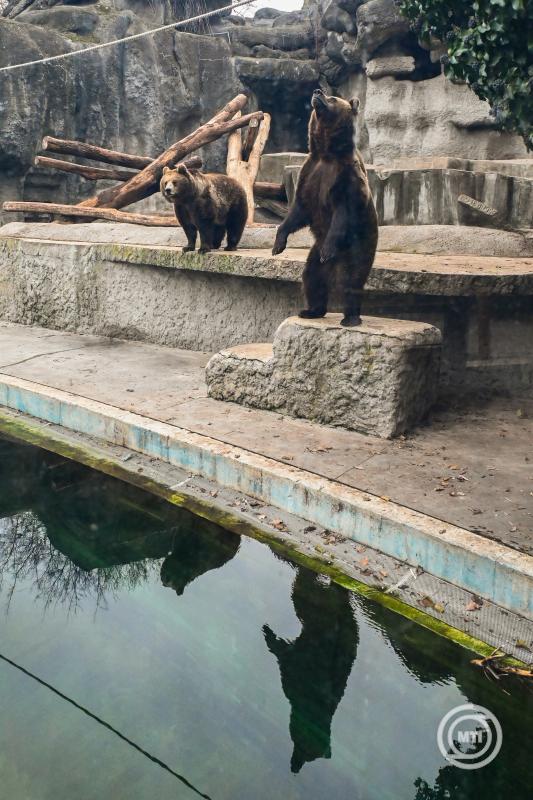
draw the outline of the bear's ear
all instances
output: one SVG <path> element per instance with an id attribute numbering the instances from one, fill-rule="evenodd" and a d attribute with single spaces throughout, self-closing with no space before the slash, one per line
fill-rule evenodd
<path id="1" fill-rule="evenodd" d="M 190 177 L 190 174 L 188 169 L 186 165 L 185 164 L 181 164 L 177 166 L 177 172 L 182 175 L 186 177 Z"/>
<path id="2" fill-rule="evenodd" d="M 349 102 L 352 109 L 352 112 L 354 116 L 358 114 L 360 106 L 360 102 L 359 98 L 354 98 L 349 101 Z"/>
<path id="3" fill-rule="evenodd" d="M 166 165 L 163 169 L 163 175 L 166 174 L 166 173 L 171 171 L 169 167 L 167 166 Z"/>

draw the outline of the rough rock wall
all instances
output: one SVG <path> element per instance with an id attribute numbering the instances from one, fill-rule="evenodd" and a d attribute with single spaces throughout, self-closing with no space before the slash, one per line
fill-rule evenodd
<path id="1" fill-rule="evenodd" d="M 442 155 L 481 159 L 525 157 L 521 138 L 497 132 L 487 107 L 464 85 L 449 83 L 441 73 L 439 47 L 430 52 L 422 48 L 391 0 L 306 0 L 301 10 L 287 13 L 265 7 L 252 18 L 235 15 L 216 18 L 188 32 L 172 31 L 63 62 L 0 75 L 0 199 L 65 200 L 70 202 L 93 192 L 95 186 L 76 177 L 32 168 L 43 134 L 79 139 L 145 155 L 154 155 L 211 115 L 216 108 L 244 87 L 252 94 L 249 110 L 259 107 L 274 114 L 267 151 L 305 151 L 310 92 L 320 84 L 344 96 L 358 95 L 361 100 L 359 143 L 367 161 L 386 166 L 398 158 Z M 58 53 L 131 34 L 223 5 L 225 0 L 0 0 L 0 66 Z M 203 155 L 210 168 L 223 168 L 226 142 L 212 144 Z"/>
<path id="2" fill-rule="evenodd" d="M 301 11 L 286 13 L 266 8 L 257 12 L 253 20 L 244 21 L 231 17 L 229 23 L 232 46 L 237 55 L 237 68 L 242 80 L 257 94 L 259 105 L 274 102 L 291 109 L 293 117 L 305 118 L 309 115 L 308 96 L 312 80 L 344 96 L 358 95 L 362 102 L 359 137 L 362 149 L 368 162 L 385 165 L 398 158 L 442 155 L 481 159 L 526 157 L 526 150 L 521 138 L 497 131 L 487 103 L 480 101 L 467 86 L 450 82 L 443 76 L 440 61 L 442 46 L 436 43 L 432 51 L 423 48 L 392 0 L 306 0 Z M 274 133 L 275 149 L 305 149 L 305 126 L 282 118 L 283 133 Z"/>
<path id="3" fill-rule="evenodd" d="M 124 151 L 153 156 L 202 122 L 243 88 L 236 75 L 227 38 L 170 31 L 61 62 L 0 74 L 0 199 L 65 200 L 70 202 L 94 192 L 95 184 L 78 178 L 33 168 L 33 161 L 45 134 L 83 140 Z M 119 1 L 111 7 L 107 1 L 46 7 L 47 0 L 38 0 L 13 19 L 0 18 L 0 66 L 64 52 L 98 42 L 118 38 L 162 24 L 168 19 L 170 5 Z M 210 146 L 203 155 L 211 168 L 223 168 L 225 161 L 225 144 L 221 142 Z"/>

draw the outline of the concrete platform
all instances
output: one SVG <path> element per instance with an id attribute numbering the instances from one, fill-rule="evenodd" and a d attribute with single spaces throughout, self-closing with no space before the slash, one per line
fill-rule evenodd
<path id="1" fill-rule="evenodd" d="M 394 443 L 342 430 L 333 431 L 317 424 L 285 418 L 273 412 L 249 410 L 207 398 L 203 372 L 209 354 L 197 353 L 0 323 L 0 405 L 76 431 L 158 458 L 261 500 L 380 551 L 533 619 L 533 465 L 531 454 L 533 404 L 499 401 L 483 408 L 442 411 L 433 421 L 432 427 Z"/>
<path id="2" fill-rule="evenodd" d="M 468 255 L 507 258 L 520 258 L 533 257 L 533 231 L 525 233 L 474 227 L 443 225 L 386 225 L 379 228 L 379 247 L 381 252 L 438 255 Z M 123 223 L 118 224 L 96 221 L 90 224 L 32 223 L 12 222 L 0 227 L 0 237 L 11 237 L 51 241 L 117 244 L 126 245 L 131 244 L 164 247 L 186 245 L 186 238 L 182 230 L 176 227 L 159 227 L 155 228 Z M 274 243 L 277 226 L 273 224 L 259 224 L 245 229 L 241 243 L 243 249 L 271 249 Z M 310 248 L 313 236 L 305 229 L 291 236 L 290 243 L 292 248 Z"/>
<path id="3" fill-rule="evenodd" d="M 250 247 L 233 253 L 216 252 L 205 255 L 181 253 L 178 230 L 106 225 L 40 225 L 12 223 L 0 229 L 0 318 L 19 323 L 150 342 L 193 350 L 216 351 L 244 343 L 271 341 L 278 325 L 301 307 L 301 275 L 306 254 L 304 246 L 291 248 L 277 258 L 258 244 L 274 234 L 271 228 L 253 228 L 245 233 Z M 440 394 L 464 395 L 476 391 L 507 391 L 519 396 L 529 393 L 533 380 L 533 259 L 493 256 L 379 252 L 363 297 L 363 314 L 410 320 L 436 325 L 443 336 Z M 330 311 L 341 310 L 333 291 Z M 293 243 L 302 243 L 307 235 L 304 231 Z M 448 234 L 438 240 L 442 250 Z M 429 239 L 418 233 L 421 245 Z"/>

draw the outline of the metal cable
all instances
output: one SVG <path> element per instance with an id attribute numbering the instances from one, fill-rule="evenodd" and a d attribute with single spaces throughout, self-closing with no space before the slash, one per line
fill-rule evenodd
<path id="1" fill-rule="evenodd" d="M 114 46 L 118 44 L 122 44 L 167 30 L 174 29 L 185 26 L 192 23 L 218 15 L 226 11 L 231 11 L 243 6 L 249 5 L 256 0 L 238 0 L 238 2 L 207 12 L 197 15 L 188 19 L 167 24 L 153 29 L 114 40 L 89 46 L 81 49 L 72 51 L 31 61 L 0 67 L 0 73 L 17 70 L 26 67 L 58 61 L 77 56 L 90 52 Z"/>

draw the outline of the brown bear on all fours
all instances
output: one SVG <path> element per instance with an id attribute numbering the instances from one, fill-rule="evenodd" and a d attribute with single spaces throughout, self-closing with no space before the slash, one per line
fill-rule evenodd
<path id="1" fill-rule="evenodd" d="M 182 164 L 173 170 L 165 166 L 160 184 L 161 191 L 166 200 L 173 203 L 176 216 L 187 237 L 187 245 L 182 249 L 186 252 L 195 250 L 197 235 L 200 234 L 200 254 L 220 247 L 227 233 L 227 251 L 235 250 L 242 236 L 248 215 L 248 206 L 245 192 L 239 182 L 227 175 L 215 173 L 203 173 L 195 169 L 189 169 Z"/>
<path id="2" fill-rule="evenodd" d="M 309 154 L 301 169 L 294 202 L 287 216 L 278 229 L 272 254 L 276 255 L 285 249 L 289 235 L 306 226 L 310 226 L 315 242 L 309 253 L 303 275 L 303 285 L 307 307 L 298 314 L 306 318 L 318 318 L 325 316 L 328 305 L 328 280 L 333 267 L 338 266 L 341 274 L 344 317 L 341 324 L 345 326 L 359 326 L 362 292 L 375 258 L 378 236 L 378 223 L 363 161 L 355 146 L 355 120 L 359 107 L 359 100 L 346 101 L 340 98 L 326 95 L 321 89 L 313 93 L 311 104 L 313 109 L 309 124 Z"/>

